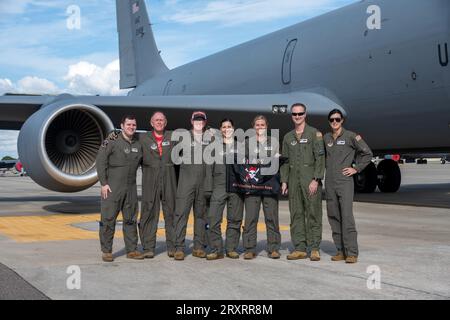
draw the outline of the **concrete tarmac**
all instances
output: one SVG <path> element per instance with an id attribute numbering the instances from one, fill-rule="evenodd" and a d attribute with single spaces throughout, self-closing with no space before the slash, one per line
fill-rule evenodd
<path id="1" fill-rule="evenodd" d="M 186 261 L 173 261 L 165 253 L 163 221 L 158 232 L 157 254 L 154 259 L 135 261 L 126 259 L 119 225 L 114 245 L 115 261 L 108 264 L 101 261 L 98 237 L 99 189 L 98 185 L 77 194 L 60 194 L 43 189 L 26 177 L 0 177 L 0 264 L 0 299 L 162 299 L 179 300 L 214 299 L 415 299 L 450 299 L 450 169 L 450 165 L 424 165 L 407 164 L 402 166 L 404 184 L 398 194 L 358 195 L 354 207 L 359 238 L 360 252 L 359 263 L 354 265 L 329 261 L 335 252 L 324 203 L 322 257 L 320 262 L 286 260 L 286 256 L 292 248 L 289 232 L 289 214 L 287 201 L 280 201 L 280 222 L 282 233 L 282 256 L 280 260 L 269 259 L 265 251 L 266 239 L 262 213 L 258 232 L 258 257 L 252 261 L 224 259 L 212 262 L 192 257 L 190 247 Z M 192 225 L 188 228 L 187 245 L 192 246 Z M 380 289 L 375 288 L 373 279 L 380 279 Z M 77 271 L 81 271 L 80 282 L 76 282 Z"/>

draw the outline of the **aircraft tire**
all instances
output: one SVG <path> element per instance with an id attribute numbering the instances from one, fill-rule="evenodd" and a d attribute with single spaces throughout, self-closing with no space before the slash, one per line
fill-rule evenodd
<path id="1" fill-rule="evenodd" d="M 375 165 L 372 161 L 361 173 L 354 175 L 354 180 L 355 192 L 358 193 L 372 193 L 376 190 L 377 184 L 377 170 Z"/>
<path id="2" fill-rule="evenodd" d="M 400 169 L 398 163 L 392 160 L 384 160 L 380 162 L 377 168 L 378 174 L 378 187 L 381 192 L 386 193 L 394 193 L 398 191 L 400 187 L 401 183 L 401 174 Z"/>

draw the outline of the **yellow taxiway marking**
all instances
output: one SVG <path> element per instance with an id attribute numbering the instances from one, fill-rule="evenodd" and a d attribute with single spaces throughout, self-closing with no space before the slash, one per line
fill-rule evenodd
<path id="1" fill-rule="evenodd" d="M 17 242 L 25 243 L 32 242 L 62 241 L 71 240 L 82 240 L 99 239 L 98 231 L 91 231 L 82 229 L 73 225 L 85 223 L 98 223 L 100 220 L 100 214 L 79 215 L 63 215 L 41 216 L 2 217 L 0 217 L 0 234 L 4 235 L 9 238 Z M 193 235 L 193 215 L 190 213 L 187 229 L 187 235 Z M 266 230 L 264 223 L 258 223 L 258 232 L 265 232 Z M 122 239 L 123 235 L 120 228 L 116 228 L 116 232 L 115 237 Z M 157 232 L 157 236 L 165 236 L 165 229 L 159 228 Z M 281 225 L 279 231 L 284 231 L 289 230 L 289 226 Z M 226 226 L 226 218 L 222 223 L 222 232 L 225 232 Z M 161 213 L 159 221 L 163 221 L 163 216 Z M 120 214 L 118 220 L 123 220 Z"/>

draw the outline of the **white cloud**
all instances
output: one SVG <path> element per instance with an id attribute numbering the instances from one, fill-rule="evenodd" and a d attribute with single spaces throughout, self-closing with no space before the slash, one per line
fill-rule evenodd
<path id="1" fill-rule="evenodd" d="M 32 0 L 21 0 L 9 1 L 1 0 L 0 3 L 0 13 L 1 15 L 10 14 L 20 14 L 24 12 L 28 4 L 32 2 Z"/>
<path id="2" fill-rule="evenodd" d="M 69 93 L 77 95 L 93 95 L 97 94 L 102 95 L 123 95 L 127 93 L 127 90 L 119 90 L 119 83 L 120 73 L 119 64 L 119 60 L 117 59 L 103 67 L 84 61 L 79 62 L 68 67 L 68 71 L 64 79 L 67 82 L 65 88 L 59 88 L 56 84 L 49 80 L 32 76 L 27 76 L 19 80 L 15 83 L 8 79 L 0 79 L 0 95 L 7 92 L 16 93 L 49 94 Z"/>
<path id="3" fill-rule="evenodd" d="M 123 95 L 127 91 L 120 90 L 119 87 L 120 69 L 119 60 L 117 59 L 103 67 L 103 68 L 91 63 L 83 61 L 70 66 L 67 74 L 64 78 L 68 83 L 67 91 L 76 94 L 89 94 L 112 95 Z"/>
<path id="4" fill-rule="evenodd" d="M 19 133 L 19 131 L 7 130 L 0 130 L 0 159 L 4 157 L 2 156 L 8 155 L 13 157 L 17 157 L 17 140 Z"/>
<path id="5" fill-rule="evenodd" d="M 60 88 L 49 80 L 32 76 L 28 76 L 21 79 L 15 83 L 8 79 L 0 79 L 0 95 L 7 92 L 14 93 L 54 94 L 57 94 L 65 92 L 78 95 L 82 94 L 91 95 L 97 94 L 104 95 L 122 95 L 126 94 L 127 90 L 119 90 L 119 79 L 120 75 L 119 60 L 115 60 L 103 67 L 87 62 L 83 61 L 69 66 L 68 71 L 64 79 L 67 81 L 67 85 L 64 89 Z M 0 158 L 5 155 L 9 155 L 17 157 L 17 143 L 18 131 L 0 130 Z"/>
<path id="6" fill-rule="evenodd" d="M 175 14 L 163 17 L 167 21 L 172 21 L 187 24 L 202 22 L 219 22 L 228 25 L 233 25 L 245 23 L 272 20 L 290 16 L 309 15 L 319 9 L 323 9 L 324 6 L 333 4 L 331 0 L 259 0 L 229 0 L 227 1 L 219 0 L 208 2 L 205 7 L 204 2 L 194 2 L 193 6 L 181 8 Z"/>
<path id="7" fill-rule="evenodd" d="M 14 85 L 10 79 L 0 79 L 0 94 L 3 94 L 9 92 L 16 92 L 15 86 Z"/>
<path id="8" fill-rule="evenodd" d="M 27 76 L 14 83 L 9 79 L 0 79 L 0 94 L 9 93 L 17 93 L 40 94 L 55 94 L 60 92 L 60 89 L 52 82 L 48 80 L 32 76 Z"/>
<path id="9" fill-rule="evenodd" d="M 18 81 L 17 87 L 19 92 L 30 93 L 34 93 L 43 94 L 41 93 L 54 94 L 60 92 L 60 89 L 52 82 L 46 79 L 36 77 L 32 76 L 27 76 Z"/>

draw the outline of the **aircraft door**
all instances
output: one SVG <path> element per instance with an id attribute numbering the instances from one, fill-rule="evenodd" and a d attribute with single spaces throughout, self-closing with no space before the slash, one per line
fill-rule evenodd
<path id="1" fill-rule="evenodd" d="M 292 60 L 295 48 L 297 43 L 297 39 L 293 39 L 288 42 L 288 43 L 285 50 L 282 63 L 282 81 L 284 85 L 286 85 L 290 84 L 291 80 L 291 70 Z"/>

